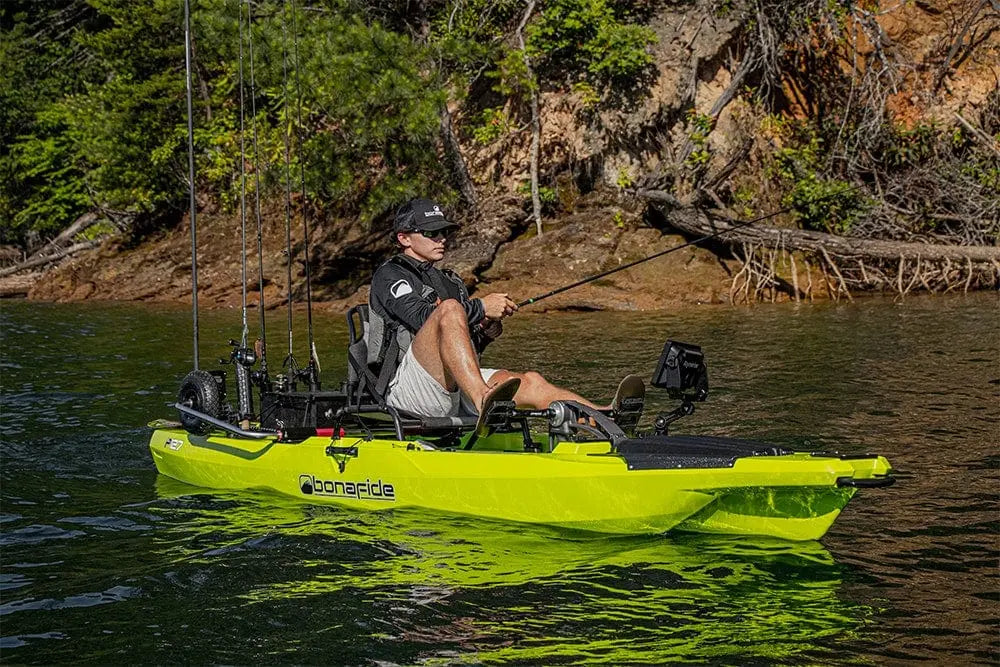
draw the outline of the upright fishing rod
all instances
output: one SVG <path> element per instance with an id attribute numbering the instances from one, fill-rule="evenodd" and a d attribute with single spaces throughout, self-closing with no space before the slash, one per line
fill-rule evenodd
<path id="1" fill-rule="evenodd" d="M 184 7 L 186 93 L 188 145 L 189 181 L 189 213 L 191 232 L 192 262 L 192 305 L 193 327 L 193 370 L 199 370 L 199 332 L 198 309 L 197 249 L 194 144 L 193 132 L 192 73 L 191 61 L 192 49 L 190 11 L 190 0 L 185 0 Z"/>
<path id="2" fill-rule="evenodd" d="M 306 187 L 305 172 L 305 163 L 302 146 L 302 86 L 299 61 L 297 15 L 295 0 L 291 0 L 292 14 L 293 57 L 297 96 L 296 117 L 296 146 L 298 151 L 303 231 L 303 244 L 307 313 L 308 342 L 310 359 L 308 366 L 310 389 L 320 390 L 319 375 L 319 362 L 315 344 L 313 322 L 311 287 L 309 210 Z"/>
<path id="3" fill-rule="evenodd" d="M 254 415 L 250 375 L 250 369 L 256 361 L 249 348 L 249 330 L 247 318 L 248 305 L 247 300 L 247 254 L 246 215 L 246 157 L 245 134 L 245 104 L 244 51 L 244 29 L 243 0 L 237 0 L 238 13 L 239 60 L 238 81 L 239 85 L 240 133 L 240 183 L 241 255 L 241 334 L 239 344 L 234 344 L 231 360 L 235 367 L 235 374 L 237 389 L 238 416 L 241 421 L 247 420 Z"/>
<path id="4" fill-rule="evenodd" d="M 266 341 L 266 326 L 264 296 L 262 220 L 260 196 L 261 185 L 260 176 L 259 147 L 256 106 L 255 67 L 253 32 L 253 21 L 252 6 L 247 2 L 247 28 L 248 49 L 250 65 L 250 89 L 254 154 L 255 198 L 255 212 L 257 235 L 258 273 L 258 304 L 260 319 L 260 356 L 261 372 L 266 378 L 267 374 Z"/>
<path id="5" fill-rule="evenodd" d="M 518 308 L 533 304 L 550 297 L 610 275 L 682 249 L 748 226 L 792 210 L 794 208 L 790 206 L 765 215 L 734 225 L 730 227 L 654 254 L 649 256 L 589 277 L 580 280 L 573 283 L 521 302 L 517 303 Z M 832 194 L 816 199 L 820 201 L 836 196 L 840 196 L 860 187 L 860 185 L 856 185 L 848 190 Z"/>
<path id="6" fill-rule="evenodd" d="M 281 27 L 282 31 L 282 80 L 283 124 L 285 200 L 286 279 L 287 291 L 287 354 L 282 366 L 288 366 L 294 375 L 298 371 L 293 350 L 293 316 L 292 272 L 291 211 L 291 182 L 290 149 L 291 138 L 290 117 L 290 110 L 288 100 L 288 59 L 287 36 L 287 3 L 283 3 Z"/>
<path id="7" fill-rule="evenodd" d="M 239 67 L 238 74 L 239 83 L 240 163 L 240 178 L 241 182 L 240 205 L 241 231 L 241 347 L 246 348 L 248 344 L 247 297 L 247 248 L 246 225 L 246 158 L 245 135 L 245 96 L 244 65 L 243 0 L 237 0 L 238 6 Z"/>

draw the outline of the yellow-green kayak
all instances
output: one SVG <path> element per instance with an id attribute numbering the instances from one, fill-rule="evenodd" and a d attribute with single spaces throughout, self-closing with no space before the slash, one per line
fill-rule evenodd
<path id="1" fill-rule="evenodd" d="M 561 442 L 550 451 L 525 451 L 519 435 L 498 433 L 478 440 L 473 449 L 439 448 L 423 439 L 367 439 L 359 436 L 309 437 L 297 442 L 283 442 L 276 437 L 249 439 L 229 436 L 220 430 L 201 436 L 163 424 L 155 426 L 150 445 L 155 465 L 161 474 L 196 486 L 219 489 L 267 489 L 313 503 L 330 503 L 366 510 L 382 510 L 407 507 L 616 534 L 657 534 L 672 530 L 725 534 L 770 536 L 794 540 L 819 539 L 860 487 L 888 485 L 892 480 L 889 462 L 881 456 L 843 457 L 836 455 L 786 452 L 747 441 L 718 438 L 665 436 L 621 442 L 613 452 L 609 442 Z"/>

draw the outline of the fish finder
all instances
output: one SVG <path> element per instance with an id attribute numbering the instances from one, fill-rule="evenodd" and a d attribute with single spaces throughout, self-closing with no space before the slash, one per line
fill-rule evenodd
<path id="1" fill-rule="evenodd" d="M 668 340 L 663 349 L 651 381 L 653 386 L 666 390 L 671 398 L 687 401 L 704 401 L 708 394 L 708 382 L 707 369 L 702 351 L 699 346 Z"/>

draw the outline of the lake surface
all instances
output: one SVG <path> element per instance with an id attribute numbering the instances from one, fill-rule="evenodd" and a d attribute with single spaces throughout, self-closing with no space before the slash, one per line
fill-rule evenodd
<path id="1" fill-rule="evenodd" d="M 761 438 L 791 448 L 883 453 L 901 475 L 895 487 L 860 491 L 822 542 L 796 543 L 683 535 L 636 538 L 607 537 L 417 512 L 365 513 L 311 506 L 268 494 L 212 492 L 158 476 L 148 452 L 148 420 L 175 417 L 166 407 L 191 364 L 190 309 L 121 305 L 60 305 L 1 302 L 0 429 L 0 657 L 4 662 L 410 664 L 586 663 L 869 664 L 916 662 L 983 664 L 1000 662 L 1000 313 L 996 293 L 821 305 L 691 309 L 678 313 L 518 314 L 484 360 L 488 365 L 535 369 L 596 399 L 607 400 L 621 376 L 632 371 L 649 376 L 666 338 L 703 345 L 713 393 L 674 432 Z M 341 317 L 315 317 L 326 387 L 344 377 L 346 328 Z M 210 368 L 239 334 L 238 311 L 201 314 L 202 366 Z M 285 355 L 285 314 L 276 311 L 268 324 L 272 371 Z M 652 393 L 647 415 L 674 406 Z M 305 343 L 304 317 L 295 315 L 296 341 Z"/>

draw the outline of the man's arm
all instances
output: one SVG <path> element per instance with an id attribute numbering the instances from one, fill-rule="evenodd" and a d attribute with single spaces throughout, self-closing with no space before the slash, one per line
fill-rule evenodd
<path id="1" fill-rule="evenodd" d="M 458 284 L 459 288 L 460 300 L 466 312 L 468 322 L 470 329 L 482 323 L 486 317 L 484 304 L 481 298 L 471 299 L 464 284 L 456 274 L 450 272 L 449 278 Z"/>

